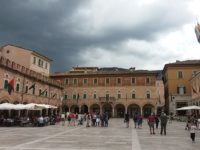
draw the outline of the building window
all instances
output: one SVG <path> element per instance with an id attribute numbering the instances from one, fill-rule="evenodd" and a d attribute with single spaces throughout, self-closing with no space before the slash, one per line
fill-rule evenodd
<path id="1" fill-rule="evenodd" d="M 131 83 L 134 84 L 136 83 L 136 78 L 135 77 L 131 79 Z"/>
<path id="2" fill-rule="evenodd" d="M 19 86 L 20 86 L 18 82 L 16 85 L 16 92 L 19 92 Z"/>
<path id="3" fill-rule="evenodd" d="M 110 79 L 108 78 L 106 78 L 106 85 L 109 85 L 110 83 Z"/>
<path id="4" fill-rule="evenodd" d="M 146 96 L 147 99 L 150 99 L 150 93 L 151 92 L 147 91 Z"/>
<path id="5" fill-rule="evenodd" d="M 43 67 L 43 61 L 40 59 L 39 58 L 38 65 L 39 67 Z"/>
<path id="6" fill-rule="evenodd" d="M 87 99 L 87 96 L 86 92 L 84 92 L 83 97 L 83 99 Z"/>
<path id="7" fill-rule="evenodd" d="M 73 97 L 74 101 L 76 98 L 76 94 L 74 92 Z"/>
<path id="8" fill-rule="evenodd" d="M 41 95 L 42 91 L 43 90 L 39 89 L 39 97 Z"/>
<path id="9" fill-rule="evenodd" d="M 33 88 L 32 94 L 35 95 L 35 88 Z"/>
<path id="10" fill-rule="evenodd" d="M 68 85 L 69 81 L 69 79 L 67 78 L 65 78 L 65 85 Z"/>
<path id="11" fill-rule="evenodd" d="M 107 90 L 106 95 L 106 101 L 108 101 L 110 96 L 109 97 L 109 92 Z"/>
<path id="12" fill-rule="evenodd" d="M 133 91 L 132 94 L 132 99 L 135 99 L 135 91 Z"/>
<path id="13" fill-rule="evenodd" d="M 36 57 L 33 57 L 33 64 L 36 64 Z"/>
<path id="14" fill-rule="evenodd" d="M 178 71 L 178 79 L 183 79 L 183 72 L 182 71 Z"/>
<path id="15" fill-rule="evenodd" d="M 96 77 L 93 81 L 93 84 L 96 85 L 97 85 L 97 81 L 98 82 Z"/>
<path id="16" fill-rule="evenodd" d="M 178 86 L 177 89 L 177 94 L 178 94 L 182 95 L 186 93 L 186 87 L 182 86 Z"/>
<path id="17" fill-rule="evenodd" d="M 117 96 L 118 99 L 121 99 L 121 93 L 122 92 L 118 91 Z"/>
<path id="18" fill-rule="evenodd" d="M 97 95 L 98 94 L 94 93 L 93 98 L 96 99 L 97 99 Z"/>
<path id="19" fill-rule="evenodd" d="M 45 69 L 48 69 L 48 63 L 46 61 L 45 65 Z"/>
<path id="20" fill-rule="evenodd" d="M 4 83 L 4 89 L 8 89 L 9 82 L 7 81 L 9 80 L 5 80 Z"/>
<path id="21" fill-rule="evenodd" d="M 85 85 L 88 83 L 88 79 L 84 79 L 83 81 Z"/>
<path id="22" fill-rule="evenodd" d="M 64 100 L 67 100 L 68 99 L 68 95 L 66 93 L 64 96 Z"/>
<path id="23" fill-rule="evenodd" d="M 148 77 L 146 77 L 146 84 L 149 84 L 150 82 L 150 78 Z"/>
<path id="24" fill-rule="evenodd" d="M 28 93 L 28 85 L 26 85 L 25 89 L 25 93 Z"/>
<path id="25" fill-rule="evenodd" d="M 117 78 L 117 84 L 121 84 L 121 78 Z"/>
<path id="26" fill-rule="evenodd" d="M 73 82 L 74 85 L 77 85 L 77 79 L 74 79 Z"/>

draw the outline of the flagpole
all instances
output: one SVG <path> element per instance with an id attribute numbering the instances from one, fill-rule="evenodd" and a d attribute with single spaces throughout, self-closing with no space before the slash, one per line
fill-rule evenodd
<path id="1" fill-rule="evenodd" d="M 25 76 L 24 74 L 23 79 L 22 89 L 21 98 L 21 103 L 23 103 L 23 99 L 24 91 L 25 77 Z"/>

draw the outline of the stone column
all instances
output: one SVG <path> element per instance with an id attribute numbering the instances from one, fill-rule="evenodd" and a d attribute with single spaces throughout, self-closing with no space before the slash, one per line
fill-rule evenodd
<path id="1" fill-rule="evenodd" d="M 142 117 L 143 115 L 143 111 L 141 110 L 143 110 L 142 106 L 140 110 L 141 112 Z"/>
<path id="2" fill-rule="evenodd" d="M 115 116 L 114 106 L 112 109 L 112 117 L 116 117 Z"/>

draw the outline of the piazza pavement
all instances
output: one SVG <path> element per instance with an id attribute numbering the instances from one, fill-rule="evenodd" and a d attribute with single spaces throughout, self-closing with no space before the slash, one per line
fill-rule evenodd
<path id="1" fill-rule="evenodd" d="M 192 150 L 200 150 L 200 129 L 196 133 L 196 140 L 194 144 L 190 138 L 190 133 L 184 129 L 186 123 L 180 122 L 173 122 L 172 124 L 168 124 L 167 129 L 167 135 L 162 137 L 159 133 L 160 129 L 156 130 L 156 135 L 149 135 L 149 129 L 145 119 L 144 121 L 142 129 L 135 129 L 131 120 L 131 128 L 125 128 L 125 124 L 123 123 L 123 119 L 109 119 L 109 127 L 91 127 L 87 128 L 84 126 L 68 127 L 67 125 L 63 126 L 60 124 L 54 126 L 40 127 L 0 127 L 0 150 Z"/>

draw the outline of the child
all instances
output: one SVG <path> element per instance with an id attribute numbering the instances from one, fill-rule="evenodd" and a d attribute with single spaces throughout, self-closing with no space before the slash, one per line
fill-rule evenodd
<path id="1" fill-rule="evenodd" d="M 192 122 L 190 129 L 190 133 L 192 141 L 195 142 L 195 131 L 197 128 L 195 124 L 193 123 Z"/>

